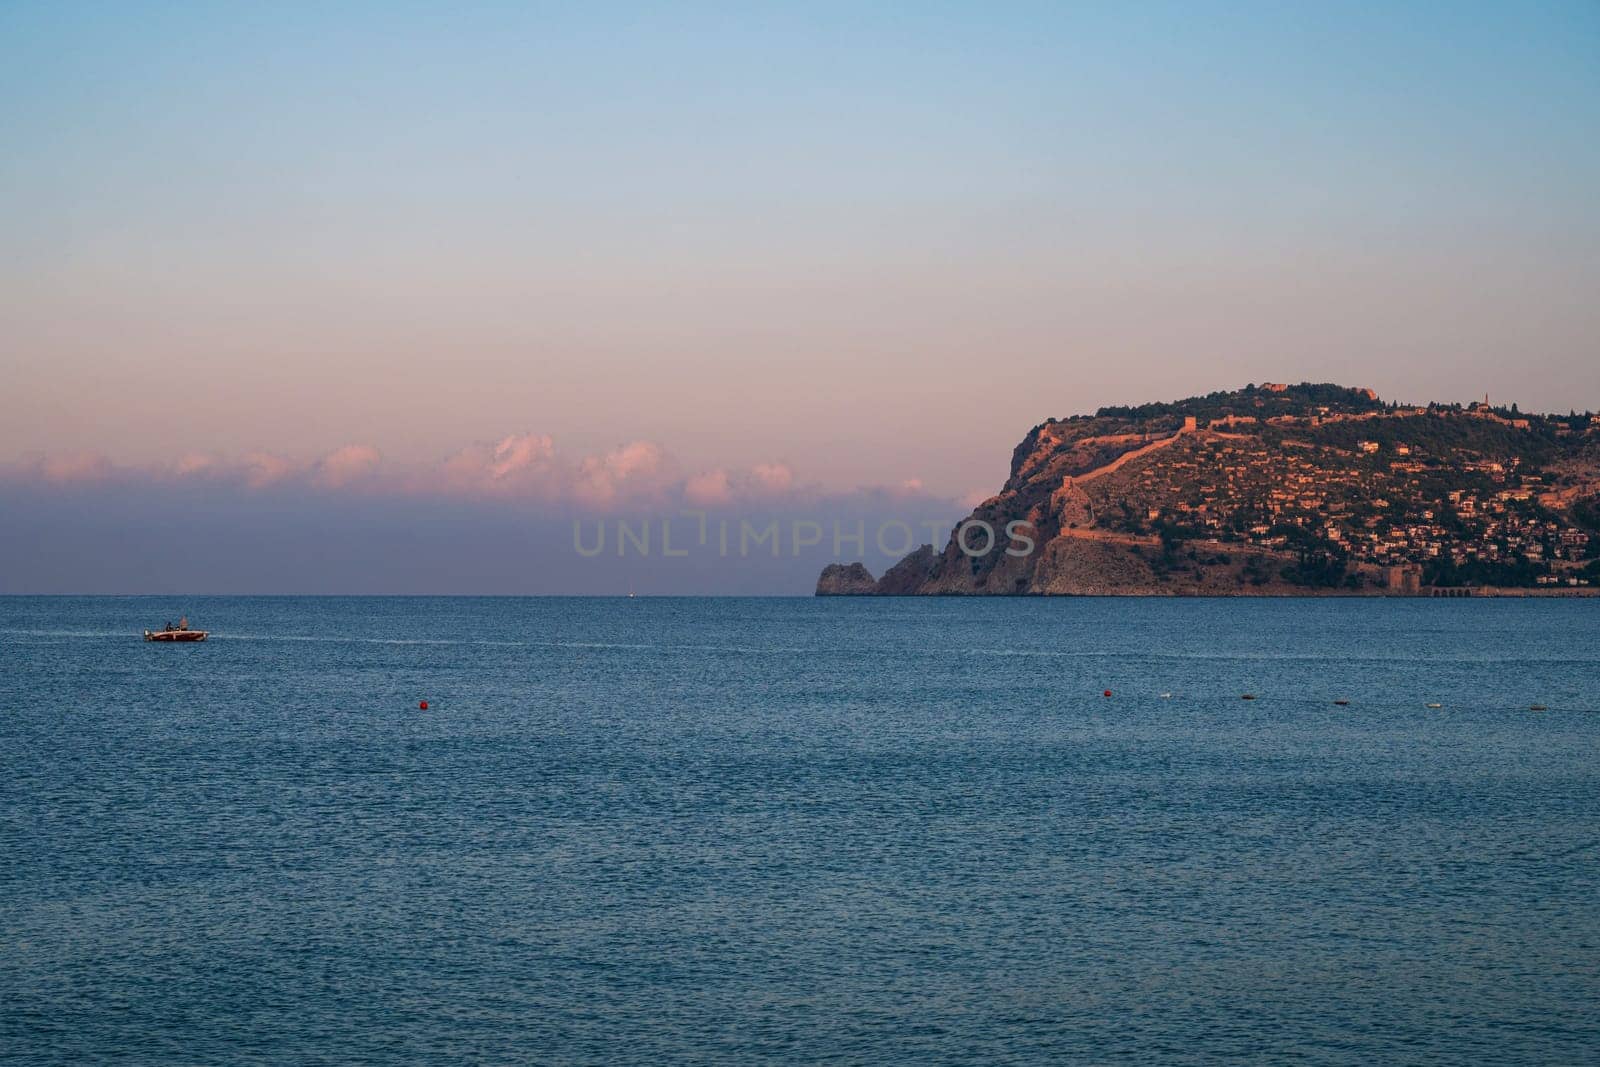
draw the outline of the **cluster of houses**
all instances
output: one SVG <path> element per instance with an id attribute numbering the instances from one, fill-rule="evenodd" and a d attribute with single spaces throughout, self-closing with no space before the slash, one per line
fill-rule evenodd
<path id="1" fill-rule="evenodd" d="M 1270 446 L 1253 434 L 1238 432 L 1246 419 L 1219 420 L 1151 462 L 1136 465 L 1118 492 L 1131 506 L 1124 509 L 1132 521 L 1171 522 L 1220 543 L 1239 542 L 1277 549 L 1318 541 L 1339 549 L 1355 563 L 1401 569 L 1399 581 L 1413 585 L 1423 564 L 1448 561 L 1459 568 L 1473 563 L 1516 564 L 1540 585 L 1584 586 L 1591 582 L 1582 572 L 1596 553 L 1590 534 L 1541 504 L 1539 476 L 1519 470 L 1518 461 L 1428 456 L 1420 446 L 1359 441 L 1356 453 L 1311 443 Z M 1105 515 L 1115 503 L 1109 499 L 1096 510 Z"/>

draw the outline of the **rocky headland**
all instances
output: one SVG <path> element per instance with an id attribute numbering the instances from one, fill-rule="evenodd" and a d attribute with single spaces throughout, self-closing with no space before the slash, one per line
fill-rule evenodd
<path id="1" fill-rule="evenodd" d="M 1014 451 L 1006 484 L 953 529 L 945 546 L 923 545 L 875 579 L 862 563 L 830 564 L 819 578 L 816 595 L 1591 595 L 1600 590 L 1600 421 L 1587 415 L 1534 416 L 1488 405 L 1387 405 L 1371 390 L 1309 384 L 1252 386 L 1229 392 L 1047 421 L 1031 429 Z"/>

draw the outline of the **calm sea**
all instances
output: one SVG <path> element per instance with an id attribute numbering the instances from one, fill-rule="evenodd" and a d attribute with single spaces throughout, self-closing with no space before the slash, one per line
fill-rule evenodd
<path id="1" fill-rule="evenodd" d="M 1600 601 L 13 598 L 0 600 L 0 1060 L 48 1063 L 1022 1063 L 1058 1061 L 1592 1063 L 1600 1033 Z M 215 635 L 202 646 L 149 645 L 138 634 L 184 612 Z"/>

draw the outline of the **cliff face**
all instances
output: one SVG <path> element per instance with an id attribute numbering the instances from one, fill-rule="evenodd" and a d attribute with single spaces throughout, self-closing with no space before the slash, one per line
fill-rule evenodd
<path id="1" fill-rule="evenodd" d="M 824 568 L 817 584 L 815 596 L 869 595 L 876 592 L 876 581 L 862 563 L 830 564 Z"/>
<path id="2" fill-rule="evenodd" d="M 1114 421 L 1092 420 L 1081 425 L 1051 421 L 1034 428 L 1014 451 L 1010 474 L 1000 493 L 979 505 L 940 551 L 926 544 L 901 560 L 868 590 L 860 581 L 864 568 L 852 573 L 852 592 L 875 595 L 1008 595 L 1122 592 L 1139 593 L 1167 592 L 1142 554 L 1149 538 L 1121 537 L 1096 527 L 1095 502 L 1085 484 L 1121 469 L 1132 460 L 1170 446 L 1187 432 L 1182 421 L 1135 432 Z M 839 564 L 826 569 L 818 586 L 818 594 L 838 592 L 841 579 Z"/>
<path id="3" fill-rule="evenodd" d="M 1030 431 L 1015 449 L 1006 484 L 955 527 L 943 548 L 924 544 L 875 581 L 861 564 L 829 566 L 818 583 L 819 595 L 1371 595 L 1418 589 L 1393 577 L 1401 567 L 1451 575 L 1437 561 L 1489 560 L 1504 546 L 1524 571 L 1494 564 L 1532 588 L 1533 571 L 1525 574 L 1529 528 L 1560 558 L 1544 564 L 1547 583 L 1590 584 L 1577 576 L 1593 555 L 1579 526 L 1514 518 L 1475 526 L 1477 501 L 1536 500 L 1543 508 L 1558 500 L 1576 517 L 1600 513 L 1596 434 L 1581 426 L 1520 424 L 1486 409 L 1385 408 L 1370 391 L 1306 385 L 1274 386 L 1044 422 Z M 1523 494 L 1534 461 L 1562 472 Z M 1589 504 L 1567 498 L 1589 493 Z M 1447 506 L 1460 512 L 1442 521 Z"/>

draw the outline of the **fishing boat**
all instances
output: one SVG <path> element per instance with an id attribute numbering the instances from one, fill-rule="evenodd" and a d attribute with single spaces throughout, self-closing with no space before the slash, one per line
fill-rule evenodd
<path id="1" fill-rule="evenodd" d="M 144 640 L 149 641 L 176 642 L 200 642 L 206 640 L 209 635 L 208 631 L 202 630 L 190 629 L 186 616 L 181 618 L 178 624 L 167 623 L 163 630 L 156 631 L 144 630 Z"/>

